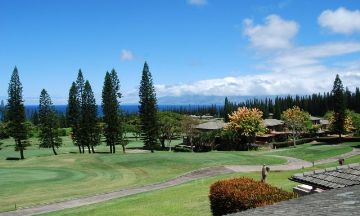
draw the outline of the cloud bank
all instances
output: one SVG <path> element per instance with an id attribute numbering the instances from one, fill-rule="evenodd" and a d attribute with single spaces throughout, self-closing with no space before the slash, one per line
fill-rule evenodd
<path id="1" fill-rule="evenodd" d="M 172 96 L 179 97 L 186 97 L 190 95 L 211 96 L 246 96 L 269 95 L 300 94 L 308 94 L 331 91 L 336 74 L 339 74 L 344 84 L 352 90 L 359 86 L 360 80 L 360 58 L 352 62 L 344 62 L 343 58 L 338 58 L 346 55 L 360 53 L 360 42 L 354 41 L 344 41 L 330 42 L 308 46 L 295 46 L 290 42 L 295 36 L 300 28 L 298 24 L 293 21 L 285 20 L 277 15 L 270 15 L 265 19 L 265 23 L 261 25 L 255 23 L 249 19 L 244 19 L 244 33 L 248 38 L 253 48 L 262 54 L 262 63 L 257 66 L 263 71 L 247 75 L 232 76 L 215 79 L 210 79 L 197 81 L 190 83 L 183 83 L 172 85 L 159 84 L 155 86 L 158 97 Z M 124 100 L 137 102 L 137 91 L 135 90 L 124 95 Z M 325 10 L 320 17 L 327 13 Z"/>
<path id="2" fill-rule="evenodd" d="M 256 73 L 247 73 L 247 75 L 230 76 L 196 81 L 191 83 L 181 83 L 173 85 L 169 85 L 161 84 L 155 85 L 156 91 L 158 97 L 190 97 L 191 95 L 206 96 L 253 96 L 320 93 L 331 91 L 336 74 L 339 74 L 345 86 L 352 90 L 359 86 L 360 80 L 360 58 L 351 60 L 344 60 L 346 55 L 360 54 L 360 41 L 344 41 L 328 42 L 306 46 L 296 46 L 291 42 L 298 33 L 300 26 L 297 22 L 290 20 L 286 20 L 279 16 L 274 14 L 266 17 L 264 24 L 256 24 L 252 19 L 245 19 L 243 33 L 249 40 L 251 46 L 261 57 Z M 318 19 L 320 26 L 328 28 L 334 32 L 341 33 L 352 33 L 360 30 L 360 11 L 350 11 L 344 8 L 340 8 L 334 11 L 326 10 L 322 12 Z M 124 101 L 131 102 L 138 102 L 136 90 L 124 94 Z"/>

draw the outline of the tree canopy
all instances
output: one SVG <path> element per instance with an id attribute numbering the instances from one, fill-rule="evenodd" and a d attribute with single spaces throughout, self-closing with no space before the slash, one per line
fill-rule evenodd
<path id="1" fill-rule="evenodd" d="M 115 153 L 115 145 L 123 143 L 123 122 L 121 122 L 122 118 L 120 117 L 119 108 L 120 105 L 119 100 L 121 98 L 120 87 L 120 83 L 116 71 L 113 69 L 110 74 L 108 71 L 105 76 L 105 78 L 102 93 L 103 120 L 105 124 L 104 127 L 104 134 L 106 141 L 107 145 L 110 146 L 110 153 Z M 125 150 L 125 148 L 122 149 Z"/>
<path id="2" fill-rule="evenodd" d="M 308 128 L 308 125 L 311 124 L 310 119 L 310 114 L 302 110 L 299 107 L 295 106 L 292 108 L 290 108 L 286 110 L 282 113 L 282 117 L 281 117 L 288 129 L 291 131 L 293 139 L 293 144 L 295 148 L 296 145 L 296 140 L 298 136 L 299 136 L 301 132 L 305 132 Z"/>
<path id="3" fill-rule="evenodd" d="M 158 134 L 157 115 L 157 102 L 155 90 L 153 83 L 152 77 L 147 63 L 145 62 L 143 69 L 141 83 L 140 81 L 139 96 L 140 100 L 139 113 L 141 124 L 142 135 L 142 139 L 144 142 L 144 148 L 149 149 L 153 152 L 155 147 L 157 143 Z"/>
<path id="4" fill-rule="evenodd" d="M 55 112 L 50 96 L 44 88 L 41 92 L 40 96 L 39 105 L 39 112 L 40 134 L 40 147 L 45 148 L 52 148 L 54 154 L 57 155 L 57 153 L 55 149 L 56 148 L 60 147 L 62 143 L 62 140 L 59 135 L 59 123 L 58 118 Z"/>
<path id="5" fill-rule="evenodd" d="M 339 138 L 341 138 L 341 133 L 342 135 L 345 131 L 345 124 L 346 112 L 345 114 L 346 107 L 345 94 L 341 79 L 340 78 L 337 74 L 334 83 L 332 92 L 333 96 L 334 106 L 334 117 L 332 125 L 332 130 L 339 135 Z"/>
<path id="6" fill-rule="evenodd" d="M 7 109 L 6 115 L 6 119 L 8 122 L 8 131 L 10 136 L 14 138 L 16 144 L 14 149 L 20 152 L 20 158 L 24 160 L 24 151 L 27 144 L 28 132 L 25 123 L 25 108 L 23 102 L 23 98 L 22 93 L 23 89 L 20 80 L 18 70 L 15 66 L 12 74 L 9 85 L 8 92 L 8 102 L 6 107 Z"/>
<path id="7" fill-rule="evenodd" d="M 257 134 L 261 134 L 267 131 L 262 118 L 263 112 L 256 108 L 239 107 L 238 109 L 231 114 L 230 114 L 229 118 L 230 122 L 225 125 L 225 130 L 229 130 L 233 131 L 239 136 L 241 136 L 247 139 L 247 143 L 252 142 L 254 142 L 255 137 Z"/>

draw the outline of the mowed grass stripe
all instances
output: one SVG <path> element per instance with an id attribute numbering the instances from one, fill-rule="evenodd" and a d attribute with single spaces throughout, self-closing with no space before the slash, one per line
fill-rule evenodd
<path id="1" fill-rule="evenodd" d="M 51 202 L 116 190 L 140 186 L 157 182 L 161 182 L 175 177 L 187 172 L 201 168 L 223 165 L 239 164 L 261 164 L 265 162 L 268 164 L 278 164 L 287 163 L 284 159 L 268 156 L 256 156 L 243 152 L 229 152 L 189 153 L 157 152 L 153 154 L 149 153 L 141 154 L 122 154 L 120 152 L 114 155 L 104 154 L 85 155 L 75 154 L 63 154 L 56 156 L 42 156 L 29 158 L 23 161 L 12 161 L 0 160 L 0 188 L 7 188 L 0 191 L 0 211 L 13 210 L 15 203 L 19 207 L 23 207 L 46 202 Z"/>
<path id="2" fill-rule="evenodd" d="M 334 145 L 336 144 L 316 143 L 311 143 L 307 144 L 299 145 L 298 144 L 296 148 L 290 147 L 285 149 L 281 149 L 278 151 L 267 153 L 265 154 L 268 155 L 276 155 L 292 157 L 308 161 L 310 162 L 328 158 L 347 153 L 352 151 L 353 147 L 359 146 L 359 142 L 348 142 L 350 143 L 345 143 Z"/>
<path id="3" fill-rule="evenodd" d="M 49 213 L 43 215 L 51 216 L 84 215 L 126 215 L 149 216 L 178 216 L 176 215 L 190 216 L 194 215 L 201 216 L 211 216 L 210 205 L 208 197 L 209 193 L 209 188 L 211 184 L 218 180 L 223 179 L 242 176 L 250 177 L 259 180 L 260 178 L 260 172 L 248 173 L 230 174 L 206 178 L 189 182 L 182 185 L 151 192 L 129 196 L 124 198 L 116 199 L 98 204 Z M 268 179 L 268 183 L 288 191 L 292 191 L 292 188 L 299 183 L 288 180 L 290 176 L 296 173 L 300 173 L 306 171 L 320 169 L 328 167 L 337 166 L 337 162 L 325 164 L 302 170 L 297 170 L 281 172 L 270 172 Z M 356 163 L 360 162 L 360 154 L 347 159 L 347 163 Z"/>

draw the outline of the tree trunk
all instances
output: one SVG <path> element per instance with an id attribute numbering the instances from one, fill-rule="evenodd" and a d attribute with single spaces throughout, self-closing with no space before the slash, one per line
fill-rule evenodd
<path id="1" fill-rule="evenodd" d="M 126 152 L 125 145 L 122 145 L 123 153 L 125 154 L 126 153 L 125 150 Z"/>
<path id="2" fill-rule="evenodd" d="M 193 140 L 191 136 L 189 139 L 191 150 L 193 152 L 194 152 L 193 149 Z"/>
<path id="3" fill-rule="evenodd" d="M 339 138 L 338 142 L 341 143 L 342 137 L 340 132 L 339 134 Z"/>
<path id="4" fill-rule="evenodd" d="M 296 138 L 295 131 L 293 128 L 293 147 L 296 147 Z"/>
<path id="5" fill-rule="evenodd" d="M 169 152 L 171 152 L 171 138 L 168 144 L 169 148 Z"/>
<path id="6" fill-rule="evenodd" d="M 87 146 L 89 155 L 90 154 L 91 154 L 90 146 L 88 144 Z"/>
<path id="7" fill-rule="evenodd" d="M 23 151 L 24 150 L 22 145 L 21 140 L 19 140 L 17 141 L 18 145 L 17 143 L 20 153 L 20 157 L 23 161 L 24 158 L 25 160 Z"/>
<path id="8" fill-rule="evenodd" d="M 159 138 L 161 145 L 162 149 L 165 149 L 165 139 L 163 138 Z"/>
<path id="9" fill-rule="evenodd" d="M 82 145 L 82 153 L 83 155 L 85 150 L 84 149 L 84 145 Z"/>
<path id="10" fill-rule="evenodd" d="M 110 154 L 112 154 L 113 153 L 112 144 L 109 145 L 110 149 Z"/>
<path id="11" fill-rule="evenodd" d="M 113 154 L 117 153 L 116 152 L 115 144 L 113 144 Z"/>
<path id="12" fill-rule="evenodd" d="M 82 153 L 80 145 L 78 145 L 80 155 Z"/>
<path id="13" fill-rule="evenodd" d="M 57 153 L 54 146 L 52 146 L 52 148 L 54 155 L 57 155 Z"/>
<path id="14" fill-rule="evenodd" d="M 91 146 L 92 153 L 95 153 L 94 146 Z"/>
<path id="15" fill-rule="evenodd" d="M 20 156 L 22 160 L 25 159 L 24 156 L 23 149 L 21 147 L 20 152 Z"/>

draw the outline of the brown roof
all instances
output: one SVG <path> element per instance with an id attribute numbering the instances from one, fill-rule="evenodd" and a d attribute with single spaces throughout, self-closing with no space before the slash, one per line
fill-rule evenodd
<path id="1" fill-rule="evenodd" d="M 290 180 L 304 184 L 310 185 L 318 188 L 325 189 L 330 189 L 339 188 L 357 185 L 360 185 L 360 163 L 355 163 L 357 164 L 352 164 L 348 165 L 318 170 L 311 172 L 307 172 L 293 175 Z"/>
<path id="2" fill-rule="evenodd" d="M 210 121 L 203 123 L 196 126 L 195 127 L 196 129 L 205 130 L 219 130 L 224 128 L 225 124 L 223 121 Z"/>
<path id="3" fill-rule="evenodd" d="M 281 120 L 275 119 L 264 119 L 264 123 L 266 127 L 270 127 L 279 125 L 283 125 L 285 123 Z"/>
<path id="4" fill-rule="evenodd" d="M 340 216 L 359 215 L 360 209 L 360 185 L 356 186 L 342 188 L 330 190 L 320 193 L 304 196 L 299 198 L 281 202 L 276 204 L 257 208 L 233 214 L 230 216 L 254 216 L 252 215 L 261 216 L 296 216 L 300 215 L 304 216 L 323 215 L 333 215 Z"/>

